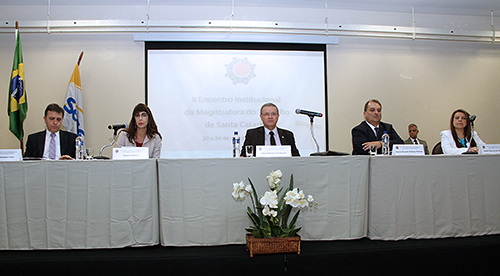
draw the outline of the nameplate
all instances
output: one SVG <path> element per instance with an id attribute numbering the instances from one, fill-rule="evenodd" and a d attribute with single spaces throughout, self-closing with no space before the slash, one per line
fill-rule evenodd
<path id="1" fill-rule="evenodd" d="M 124 147 L 120 148 L 113 148 L 112 159 L 121 160 L 129 160 L 144 159 L 148 159 L 149 157 L 149 148 L 147 147 Z"/>
<path id="2" fill-rule="evenodd" d="M 500 144 L 485 144 L 480 147 L 481 153 L 482 154 L 500 154 Z"/>
<path id="3" fill-rule="evenodd" d="M 423 144 L 417 145 L 413 145 L 409 144 L 403 145 L 405 144 L 395 144 L 394 146 L 393 144 L 392 155 L 425 155 L 424 148 Z"/>
<path id="4" fill-rule="evenodd" d="M 0 149 L 0 162 L 13 161 L 22 161 L 22 154 L 21 149 Z"/>
<path id="5" fill-rule="evenodd" d="M 290 157 L 292 156 L 291 152 L 291 148 L 290 144 L 285 146 L 256 146 L 256 157 Z"/>

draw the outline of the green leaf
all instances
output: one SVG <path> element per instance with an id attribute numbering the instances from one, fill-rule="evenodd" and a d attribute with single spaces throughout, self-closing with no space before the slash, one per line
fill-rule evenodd
<path id="1" fill-rule="evenodd" d="M 260 233 L 261 231 L 262 236 L 268 238 L 272 236 L 271 233 L 271 228 L 269 222 L 266 220 L 264 220 L 260 228 Z"/>
<path id="2" fill-rule="evenodd" d="M 289 237 L 291 237 L 296 236 L 298 231 L 300 231 L 302 227 L 300 227 L 298 228 L 293 230 L 289 233 Z"/>
<path id="3" fill-rule="evenodd" d="M 282 216 L 282 221 L 281 223 L 282 227 L 287 228 L 287 225 L 290 212 L 291 214 L 292 207 L 290 205 L 286 205 L 284 208 Z"/>
<path id="4" fill-rule="evenodd" d="M 250 211 L 246 213 L 252 222 L 257 228 L 260 227 L 261 224 L 259 220 L 258 216 L 257 216 L 253 213 Z"/>
<path id="5" fill-rule="evenodd" d="M 263 221 L 263 216 L 261 211 L 262 211 L 263 208 L 256 191 L 255 187 L 250 178 L 248 178 L 250 184 L 252 188 L 255 200 L 255 203 L 257 207 L 256 209 L 257 209 L 258 214 L 257 214 L 259 218 L 260 222 L 261 225 Z"/>
<path id="6" fill-rule="evenodd" d="M 289 225 L 290 228 L 295 227 L 295 224 L 298 217 L 300 213 L 300 210 L 297 211 L 297 212 L 292 219 L 292 220 Z"/>
<path id="7" fill-rule="evenodd" d="M 257 229 L 253 229 L 252 232 L 253 237 L 256 238 L 261 238 L 263 237 L 259 230 Z"/>

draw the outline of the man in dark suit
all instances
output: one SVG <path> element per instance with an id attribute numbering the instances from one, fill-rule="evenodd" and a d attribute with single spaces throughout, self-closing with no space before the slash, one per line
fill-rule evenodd
<path id="1" fill-rule="evenodd" d="M 408 125 L 409 138 L 403 142 L 405 142 L 405 144 L 411 144 L 418 145 L 420 144 L 424 146 L 424 151 L 426 155 L 430 155 L 429 154 L 428 146 L 426 141 L 419 138 L 417 136 L 419 132 L 418 127 L 416 124 L 412 123 Z"/>
<path id="2" fill-rule="evenodd" d="M 64 110 L 57 104 L 53 103 L 48 105 L 45 110 L 45 115 L 43 118 L 47 129 L 28 136 L 24 157 L 31 157 L 49 159 L 71 159 L 75 158 L 75 140 L 77 135 L 73 133 L 61 130 L 62 121 L 64 114 Z"/>
<path id="3" fill-rule="evenodd" d="M 365 103 L 363 115 L 364 115 L 365 120 L 352 129 L 352 135 L 353 155 L 368 155 L 370 147 L 375 146 L 377 147 L 377 152 L 381 153 L 382 142 L 381 141 L 382 135 L 386 130 L 390 138 L 390 148 L 392 149 L 392 144 L 404 144 L 404 143 L 391 124 L 381 122 L 381 104 L 377 99 L 372 99 Z"/>
<path id="4" fill-rule="evenodd" d="M 245 146 L 250 145 L 254 146 L 254 148 L 259 145 L 275 145 L 279 146 L 284 145 L 290 145 L 292 156 L 300 156 L 299 152 L 295 144 L 294 136 L 292 132 L 287 130 L 276 127 L 279 116 L 279 112 L 277 106 L 272 103 L 265 103 L 260 110 L 260 116 L 264 126 L 259 127 L 252 129 L 248 129 L 245 136 L 245 140 L 241 152 L 241 156 L 246 156 Z"/>

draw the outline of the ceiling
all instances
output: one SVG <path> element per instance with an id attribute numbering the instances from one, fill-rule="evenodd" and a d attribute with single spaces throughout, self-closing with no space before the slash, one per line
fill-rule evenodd
<path id="1" fill-rule="evenodd" d="M 178 5 L 225 6 L 232 5 L 233 1 L 235 6 L 283 7 L 306 8 L 325 8 L 325 3 L 327 3 L 329 9 L 338 9 L 395 12 L 411 12 L 411 8 L 414 7 L 416 13 L 448 14 L 457 15 L 471 15 L 490 16 L 492 10 L 496 11 L 500 14 L 500 0 L 149 0 L 151 5 Z M 148 0 L 0 0 L 0 5 L 46 5 L 50 1 L 51 5 L 146 5 Z"/>

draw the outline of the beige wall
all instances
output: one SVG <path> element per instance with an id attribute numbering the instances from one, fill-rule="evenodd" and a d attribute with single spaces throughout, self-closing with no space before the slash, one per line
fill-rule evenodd
<path id="1" fill-rule="evenodd" d="M 331 150 L 351 152 L 350 129 L 362 120 L 362 108 L 365 101 L 372 98 L 378 98 L 383 104 L 383 121 L 392 123 L 403 139 L 407 138 L 406 126 L 412 122 L 420 126 L 420 137 L 427 140 L 430 146 L 439 141 L 439 131 L 447 128 L 451 112 L 459 107 L 477 115 L 476 129 L 486 143 L 500 143 L 500 131 L 495 125 L 500 103 L 500 44 L 407 40 L 380 38 L 340 37 L 340 44 L 328 46 L 328 94 L 329 146 Z M 129 122 L 132 108 L 138 103 L 145 101 L 144 46 L 143 42 L 133 42 L 133 34 L 21 34 L 22 40 L 29 109 L 24 128 L 26 135 L 44 128 L 42 117 L 45 106 L 51 102 L 63 103 L 69 79 L 81 51 L 85 52 L 80 68 L 85 112 L 85 126 L 88 146 L 97 149 L 111 141 L 112 131 L 107 130 L 107 124 Z M 4 91 L 4 97 L 0 97 L 0 107 L 5 109 L 0 115 L 0 148 L 18 148 L 19 144 L 14 136 L 8 131 L 7 94 L 14 47 L 14 37 L 12 33 L 0 33 L 0 91 Z M 323 20 L 324 10 L 246 8 L 236 10 L 238 20 L 271 20 L 276 13 L 280 20 L 317 23 Z M 209 18 L 223 20 L 230 11 L 204 7 L 154 8 L 155 13 L 163 9 L 165 17 L 175 14 L 174 19 L 181 19 L 181 11 L 186 14 L 186 19 Z M 361 24 L 388 24 L 387 13 L 343 12 L 331 10 L 330 20 L 339 15 L 336 19 Z M 484 25 L 488 18 L 452 18 L 448 16 L 439 16 L 434 22 L 436 27 L 457 26 L 459 21 L 464 26 L 474 29 L 475 25 Z M 60 11 L 61 19 L 89 19 L 92 8 L 84 7 L 63 13 L 62 7 L 53 10 Z M 112 19 L 128 19 L 142 16 L 142 9 L 122 7 L 123 13 L 114 10 Z M 44 14 L 38 10 L 47 8 L 41 7 L 23 7 L 25 20 L 43 19 Z M 0 6 L 0 19 L 12 20 L 12 13 L 20 7 L 4 7 Z M 410 23 L 412 19 L 404 15 L 392 15 L 394 24 Z M 432 23 L 431 16 L 426 14 L 426 22 L 421 24 L 431 27 Z M 106 15 L 101 12 L 96 12 L 100 18 Z M 109 148 L 104 154 L 111 155 Z M 57 14 L 51 18 L 57 20 Z"/>

